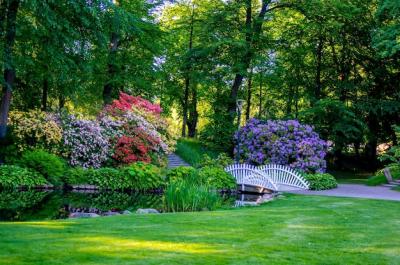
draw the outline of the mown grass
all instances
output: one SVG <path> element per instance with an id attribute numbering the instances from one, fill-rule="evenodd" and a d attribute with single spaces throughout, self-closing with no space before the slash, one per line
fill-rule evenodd
<path id="1" fill-rule="evenodd" d="M 399 218 L 400 206 L 398 202 L 358 199 L 292 195 L 288 196 L 259 207 L 207 212 L 162 214 L 158 215 L 133 215 L 74 220 L 12 223 L 0 223 L 0 264 L 183 264 L 357 264 L 400 264 L 400 223 Z"/>
<path id="2" fill-rule="evenodd" d="M 197 166 L 202 160 L 203 156 L 206 155 L 210 156 L 211 158 L 215 158 L 218 156 L 219 152 L 210 149 L 206 147 L 199 141 L 195 139 L 182 138 L 177 141 L 176 150 L 176 154 L 180 156 L 184 161 L 193 166 Z"/>

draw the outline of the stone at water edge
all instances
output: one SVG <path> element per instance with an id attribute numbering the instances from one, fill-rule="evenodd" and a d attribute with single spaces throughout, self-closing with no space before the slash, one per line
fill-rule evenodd
<path id="1" fill-rule="evenodd" d="M 111 216 L 120 215 L 120 213 L 118 212 L 109 211 L 102 214 L 105 216 Z"/>
<path id="2" fill-rule="evenodd" d="M 150 208 L 148 209 L 141 209 L 141 208 L 137 210 L 136 213 L 139 214 L 159 214 L 160 212 L 155 209 Z"/>
<path id="3" fill-rule="evenodd" d="M 101 216 L 95 213 L 91 213 L 79 212 L 74 212 L 76 213 L 71 213 L 69 216 L 69 218 L 92 218 L 99 217 Z"/>
<path id="4" fill-rule="evenodd" d="M 126 210 L 121 213 L 124 215 L 128 215 L 132 214 L 132 212 L 128 210 Z"/>

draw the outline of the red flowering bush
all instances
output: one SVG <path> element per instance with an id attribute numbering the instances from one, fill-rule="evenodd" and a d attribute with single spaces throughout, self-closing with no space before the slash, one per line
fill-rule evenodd
<path id="1" fill-rule="evenodd" d="M 118 139 L 113 157 L 116 160 L 121 162 L 125 164 L 131 164 L 140 161 L 150 163 L 151 159 L 149 155 L 149 150 L 143 140 L 136 136 L 132 137 L 127 136 L 123 136 Z"/>
<path id="2" fill-rule="evenodd" d="M 130 164 L 138 161 L 160 163 L 165 155 L 170 150 L 169 146 L 173 144 L 167 130 L 167 124 L 161 116 L 161 108 L 158 104 L 154 104 L 140 97 L 135 97 L 124 93 L 120 93 L 120 97 L 111 104 L 106 106 L 100 116 L 100 121 L 106 121 L 104 127 L 111 121 L 118 123 L 118 126 L 110 126 L 110 134 L 117 138 L 112 157 L 118 164 Z"/>
<path id="3" fill-rule="evenodd" d="M 147 100 L 143 99 L 144 98 L 132 96 L 122 92 L 121 91 L 119 99 L 113 101 L 111 105 L 106 106 L 106 111 L 110 112 L 114 114 L 118 113 L 118 111 L 122 112 L 126 112 L 131 110 L 134 107 L 141 109 L 142 109 L 153 114 L 155 114 L 159 115 L 162 111 L 161 107 L 157 104 L 153 104 Z"/>

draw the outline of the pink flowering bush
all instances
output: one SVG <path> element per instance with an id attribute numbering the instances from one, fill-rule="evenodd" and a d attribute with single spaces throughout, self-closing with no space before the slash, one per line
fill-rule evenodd
<path id="1" fill-rule="evenodd" d="M 326 166 L 325 156 L 327 152 L 328 145 L 326 141 L 322 140 L 310 125 L 304 125 L 295 120 L 281 121 L 264 121 L 252 119 L 235 134 L 235 143 L 236 141 L 235 153 L 238 153 L 238 143 L 240 143 L 240 155 L 241 159 L 248 163 L 259 165 L 270 163 L 285 165 L 306 172 L 325 172 Z"/>
<path id="2" fill-rule="evenodd" d="M 164 155 L 170 151 L 170 147 L 173 143 L 167 129 L 167 124 L 160 114 L 162 110 L 158 104 L 154 104 L 140 97 L 135 97 L 121 92 L 119 99 L 114 100 L 112 104 L 106 106 L 99 116 L 103 128 L 107 128 L 106 130 L 110 136 L 113 147 L 112 150 L 113 152 L 112 157 L 118 164 L 128 164 L 139 161 L 150 163 L 148 162 L 160 163 Z"/>
<path id="3" fill-rule="evenodd" d="M 79 166 L 85 168 L 99 168 L 109 157 L 111 147 L 109 139 L 105 134 L 105 130 L 96 121 L 84 120 L 78 120 L 73 116 L 69 116 L 63 123 L 64 130 L 63 137 L 63 143 L 66 157 L 69 159 L 69 164 L 73 166 Z"/>

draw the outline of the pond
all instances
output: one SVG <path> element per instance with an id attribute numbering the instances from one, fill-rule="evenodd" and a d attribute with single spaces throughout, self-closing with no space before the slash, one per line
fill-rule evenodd
<path id="1" fill-rule="evenodd" d="M 5 190 L 0 192 L 0 221 L 21 221 L 38 220 L 63 219 L 86 214 L 105 216 L 134 212 L 140 208 L 151 208 L 156 209 L 162 212 L 163 208 L 162 194 L 146 193 L 104 192 L 45 191 L 35 190 L 24 191 L 15 190 Z M 250 205 L 254 205 L 260 203 L 264 197 L 260 195 L 242 194 L 221 194 L 224 203 L 224 207 L 228 207 Z"/>

